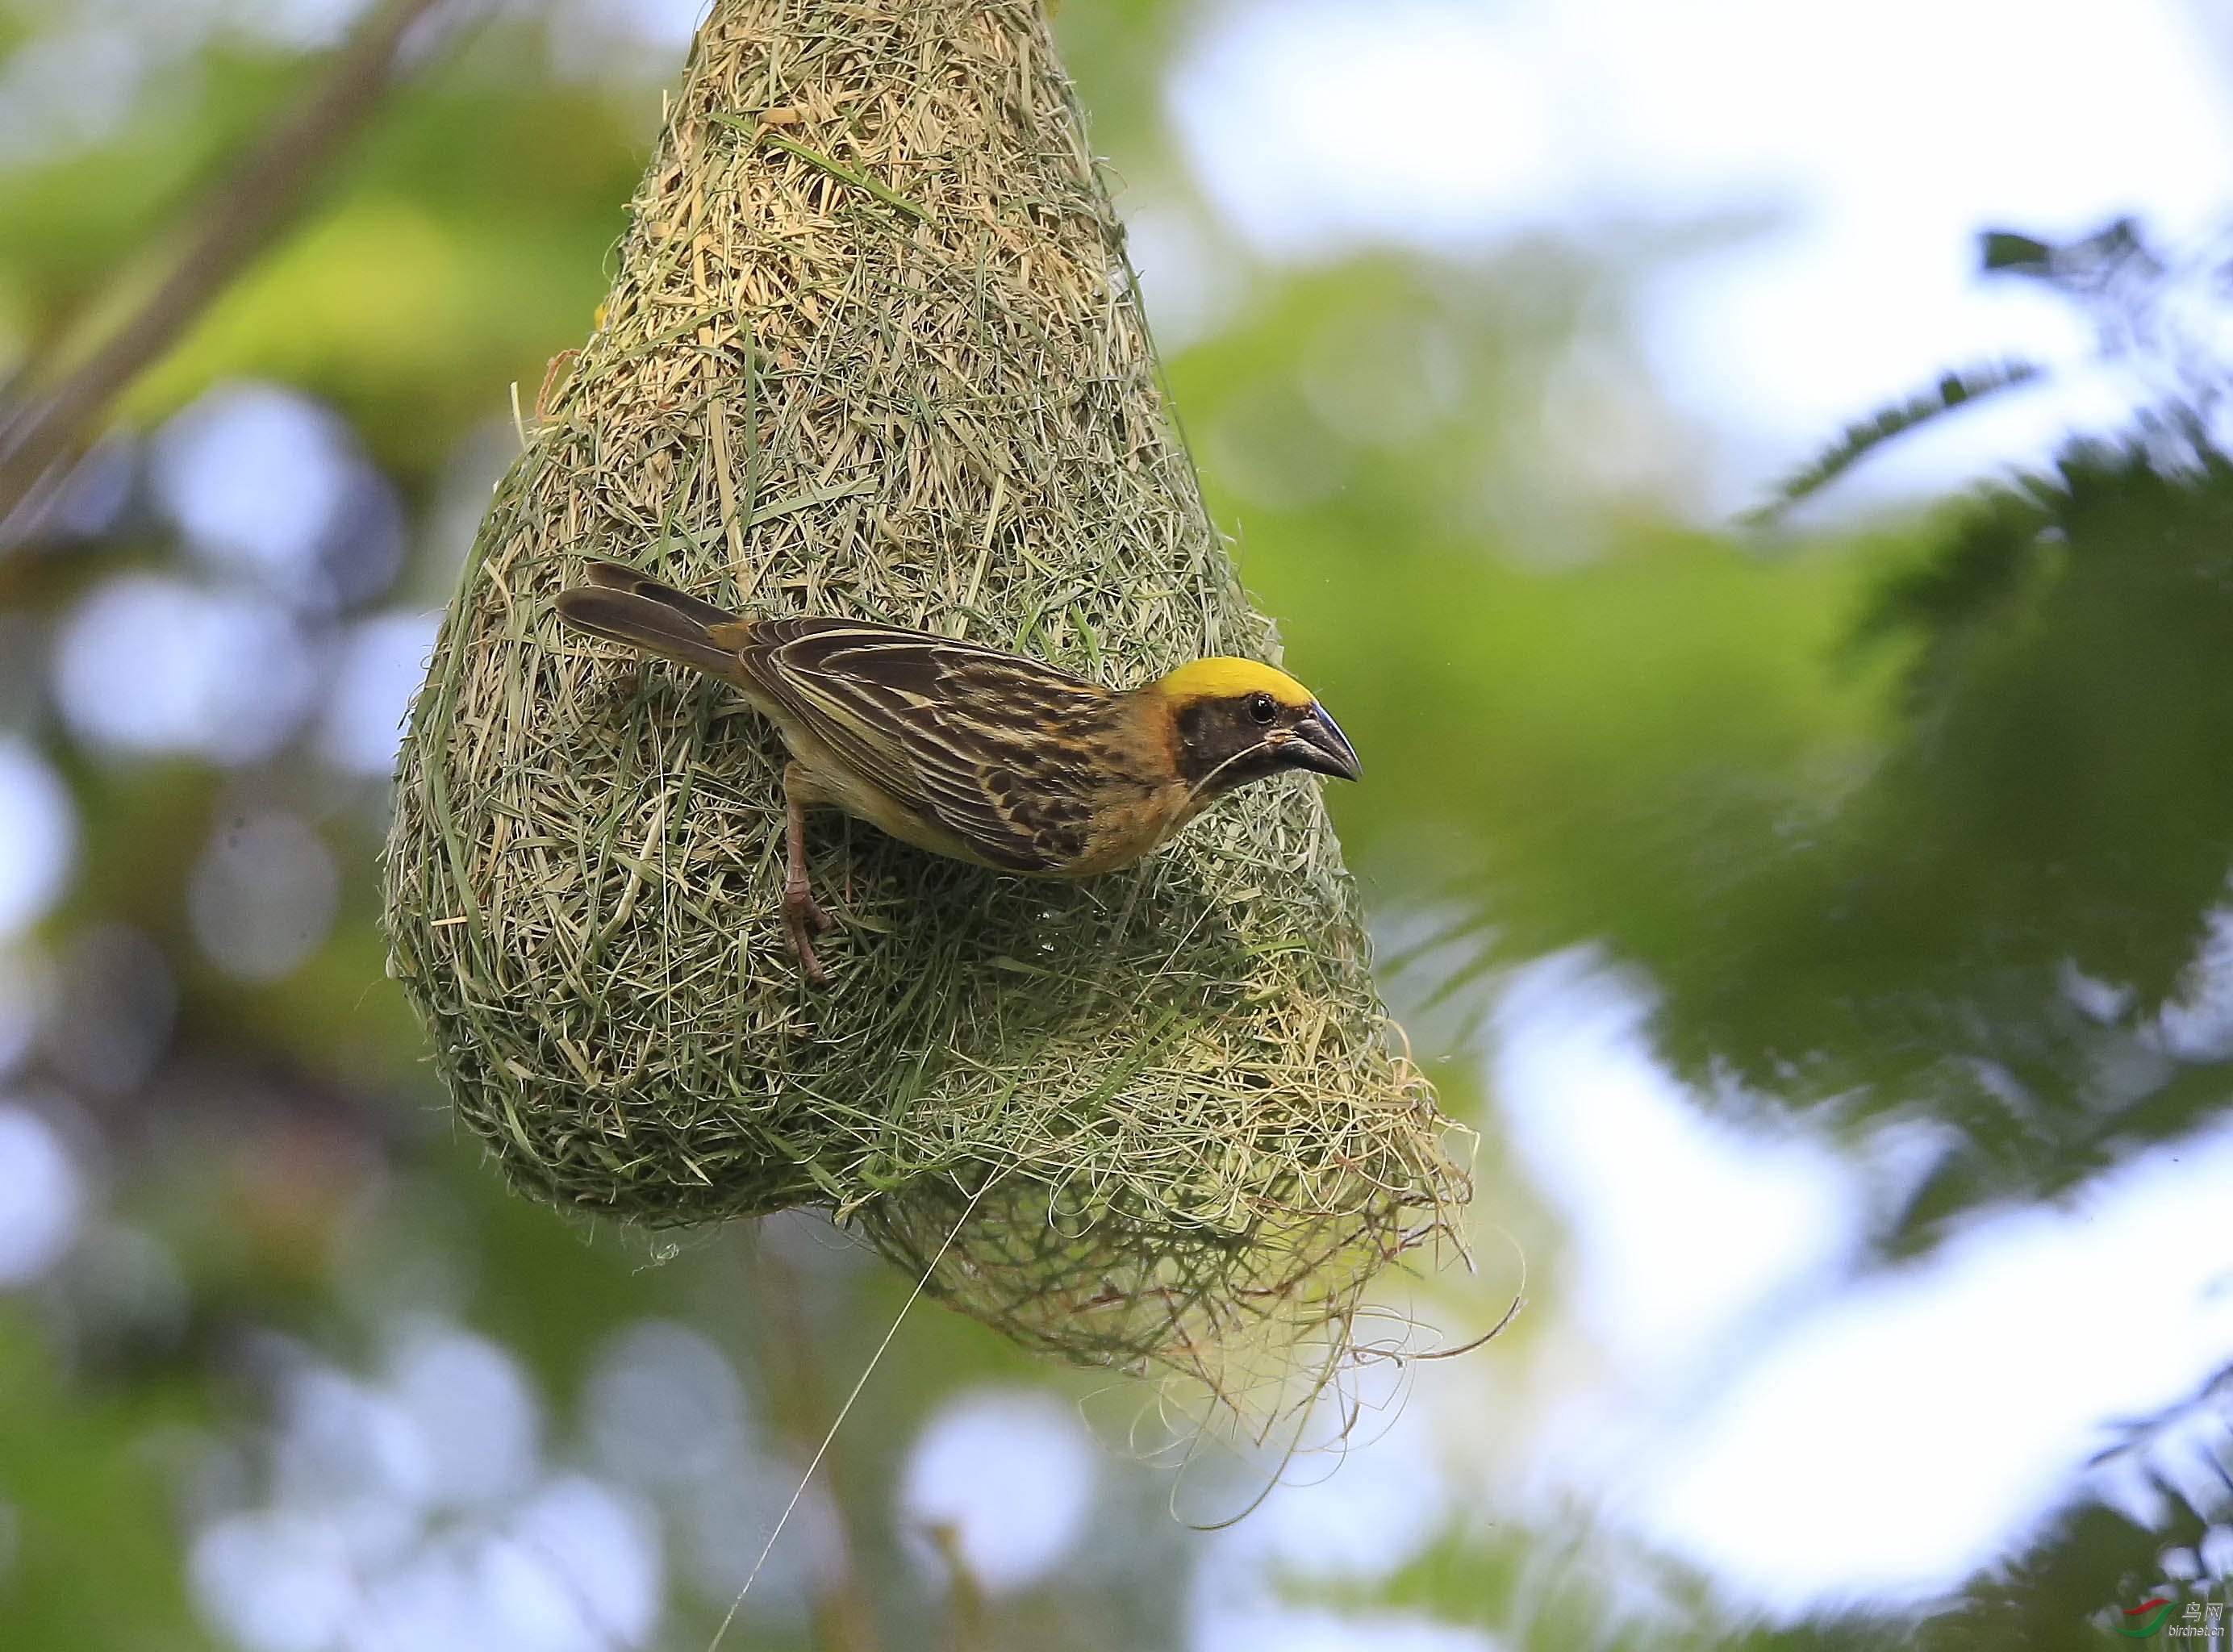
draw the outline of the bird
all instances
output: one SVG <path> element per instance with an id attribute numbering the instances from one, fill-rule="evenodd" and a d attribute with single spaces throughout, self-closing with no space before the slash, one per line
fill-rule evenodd
<path id="1" fill-rule="evenodd" d="M 785 745 L 786 870 L 780 914 L 802 977 L 816 987 L 830 982 L 811 940 L 834 923 L 814 897 L 804 849 L 807 811 L 831 806 L 923 850 L 1014 875 L 1074 879 L 1119 869 L 1152 853 L 1220 797 L 1281 772 L 1303 771 L 1355 782 L 1363 771 L 1351 744 L 1311 693 L 1286 673 L 1252 659 L 1201 658 L 1133 689 L 1110 689 L 1038 660 L 949 636 L 830 616 L 743 617 L 614 561 L 592 560 L 583 584 L 557 594 L 555 612 L 574 629 L 688 667 L 731 686 L 777 728 Z"/>

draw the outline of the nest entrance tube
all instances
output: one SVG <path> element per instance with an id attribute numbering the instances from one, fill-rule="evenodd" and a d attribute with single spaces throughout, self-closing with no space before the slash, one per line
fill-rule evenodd
<path id="1" fill-rule="evenodd" d="M 549 401 L 483 525 L 412 716 L 385 873 L 394 966 L 424 1020 L 456 1109 L 522 1189 L 561 1206 L 667 1226 L 823 1205 L 956 1306 L 1032 1347 L 1081 1364 L 1185 1372 L 1244 1410 L 1300 1348 L 1340 1348 L 1370 1276 L 1404 1252 L 1449 1240 L 1468 1187 L 1429 1085 L 1397 1050 L 1372 985 L 1361 921 L 1315 782 L 1292 776 L 1237 793 L 1139 867 L 1074 883 L 1026 881 L 927 855 L 832 815 L 815 821 L 812 878 L 839 926 L 818 945 L 836 985 L 804 992 L 783 938 L 780 741 L 730 690 L 563 632 L 549 600 L 602 556 L 749 613 L 829 613 L 960 634 L 1125 686 L 1208 654 L 1272 654 L 1270 628 L 1247 606 L 1166 410 L 1116 219 L 1044 23 L 1029 0 L 719 0 L 706 23 L 643 185 L 597 329 Z"/>

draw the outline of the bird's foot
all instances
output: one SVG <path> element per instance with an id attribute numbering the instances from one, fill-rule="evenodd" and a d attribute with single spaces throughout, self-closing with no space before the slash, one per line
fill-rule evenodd
<path id="1" fill-rule="evenodd" d="M 819 959 L 811 943 L 812 934 L 825 933 L 834 927 L 834 920 L 814 899 L 809 888 L 787 888 L 782 901 L 782 915 L 789 941 L 806 982 L 817 987 L 828 985 L 830 979 Z"/>

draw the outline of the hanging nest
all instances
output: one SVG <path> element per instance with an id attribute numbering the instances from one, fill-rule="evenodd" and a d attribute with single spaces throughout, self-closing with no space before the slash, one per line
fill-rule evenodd
<path id="1" fill-rule="evenodd" d="M 1186 1372 L 1251 1409 L 1304 1346 L 1339 1352 L 1373 1272 L 1412 1248 L 1446 1239 L 1468 1190 L 1429 1084 L 1390 1043 L 1351 888 L 1314 782 L 1278 779 L 1228 798 L 1145 864 L 1077 884 L 1026 881 L 927 855 L 834 815 L 816 819 L 812 876 L 840 925 L 819 946 L 835 986 L 804 990 L 778 920 L 784 826 L 777 737 L 726 688 L 562 631 L 549 602 L 595 556 L 624 561 L 735 609 L 840 615 L 967 636 L 1123 686 L 1207 654 L 1274 654 L 1270 628 L 1247 606 L 1169 418 L 1116 219 L 1047 32 L 1028 0 L 721 0 L 705 24 L 644 185 L 596 331 L 545 404 L 478 538 L 411 721 L 386 867 L 394 966 L 422 1016 L 457 1109 L 522 1188 L 560 1206 L 669 1226 L 823 1205 L 967 1314 L 1076 1363 Z"/>

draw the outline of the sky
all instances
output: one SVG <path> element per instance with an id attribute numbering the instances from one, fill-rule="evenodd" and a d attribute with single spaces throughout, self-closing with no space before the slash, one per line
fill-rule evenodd
<path id="1" fill-rule="evenodd" d="M 1885 0 L 1866 8 L 1752 0 L 1253 0 L 1206 8 L 1167 88 L 1168 107 L 1202 195 L 1253 259 L 1304 263 L 1375 243 L 1466 255 L 1532 235 L 1720 224 L 1724 231 L 1644 280 L 1637 323 L 1663 393 L 1715 435 L 1707 513 L 1736 511 L 1857 415 L 1930 383 L 1944 367 L 2027 354 L 2073 370 L 1869 468 L 1846 496 L 1867 504 L 2040 455 L 2070 426 L 2114 422 L 2131 387 L 2079 364 L 2088 341 L 2061 305 L 1975 274 L 1976 231 L 1989 224 L 2069 237 L 2132 211 L 2173 242 L 2216 228 L 2233 195 L 2233 31 L 2210 29 L 2197 0 Z M 2221 1218 L 2233 1137 L 2218 1134 L 2146 1154 L 2055 1207 L 1983 1218 L 1928 1259 L 1889 1274 L 1851 1271 L 1867 1215 L 1913 1143 L 1857 1166 L 1797 1135 L 1763 1137 L 1712 1122 L 1652 1059 L 1640 1030 L 1649 991 L 1579 955 L 1548 960 L 1513 984 L 1482 1052 L 1513 1151 L 1569 1229 L 1568 1295 L 1533 1311 L 1558 1318 L 1573 1380 L 1501 1497 L 1592 1500 L 1637 1538 L 1702 1566 L 1734 1598 L 1779 1613 L 1847 1597 L 1920 1597 L 2021 1539 L 2102 1439 L 2103 1422 L 2190 1395 L 2233 1339 L 2233 1245 Z M 342 768 L 377 776 L 432 635 L 427 615 L 399 608 L 339 628 L 326 621 L 310 553 L 363 464 L 342 430 L 290 392 L 251 385 L 213 395 L 157 441 L 159 498 L 192 546 L 204 583 L 131 574 L 97 591 L 61 642 L 63 710 L 97 743 L 244 762 L 308 725 Z M 1480 1638 L 1405 1622 L 1333 1624 L 1283 1605 L 1264 1582 L 1280 1564 L 1385 1570 L 1415 1551 L 1429 1525 L 1386 1515 L 1472 1491 L 1409 1430 L 1395 1427 L 1321 1486 L 1284 1487 L 1202 1572 L 1223 1587 L 1192 1603 L 1196 1646 L 1475 1648 Z M 957 1519 L 986 1577 L 1021 1584 L 1076 1543 L 1095 1463 L 1068 1421 L 1027 1394 L 960 1397 L 910 1459 L 904 1498 L 916 1517 Z M 37 1113 L 0 1104 L 0 1283 L 47 1266 L 85 1216 L 79 1172 Z M 27 929 L 62 891 L 75 832 L 61 784 L 27 747 L 0 744 L 0 944 Z M 682 1492 L 550 1478 L 526 1434 L 477 1539 L 499 1561 L 535 1532 L 638 1531 L 637 1499 Z M 311 1430 L 327 1405 L 408 1411 L 422 1367 L 480 1370 L 495 1408 L 530 1415 L 488 1350 L 434 1330 L 362 1381 L 306 1366 L 288 1427 Z M 328 895 L 330 871 L 308 852 L 286 910 L 250 923 L 218 844 L 205 871 L 205 940 L 244 974 L 283 966 Z M 307 1529 L 282 1486 L 269 1504 L 208 1529 L 194 1560 L 201 1587 L 250 1617 L 289 1607 L 251 1587 Z M 572 0 L 584 29 L 680 55 L 695 0 Z M 1143 237 L 1149 301 L 1177 316 L 1223 281 L 1215 255 Z M 615 1355 L 615 1384 L 693 1382 L 704 1354 L 657 1329 Z M 608 1590 L 625 1618 L 661 1561 L 631 1537 Z M 303 849 L 299 824 L 275 816 L 240 826 L 259 863 Z M 228 642 L 173 661 L 146 644 L 186 628 Z M 175 671 L 172 692 L 117 697 L 107 686 L 127 664 L 143 680 Z M 307 0 L 274 11 L 314 36 L 335 10 Z M 447 1588 L 452 1558 L 413 1551 L 412 1578 Z M 2115 1326 L 2153 1327 L 2148 1359 L 2134 1360 Z M 82 47 L 101 75 L 116 41 Z M 428 1506 L 477 1491 L 414 1491 Z M 726 1367 L 700 1385 L 721 1405 Z"/>
<path id="2" fill-rule="evenodd" d="M 1739 511 L 1854 418 L 1933 383 L 1943 369 L 2016 354 L 2074 363 L 2089 343 L 2066 307 L 2021 283 L 1976 276 L 1976 235 L 1989 225 L 2070 238 L 2132 211 L 2174 243 L 2218 225 L 2233 193 L 2233 33 L 2206 29 L 2201 0 L 1884 0 L 1867 7 L 1758 0 L 1248 0 L 1211 8 L 1168 86 L 1168 105 L 1193 171 L 1216 211 L 1257 257 L 1308 262 L 1358 244 L 1400 244 L 1462 255 L 1533 234 L 1727 226 L 1644 282 L 1638 326 L 1666 395 L 1719 437 L 1714 475 L 1701 479 L 1709 512 Z M 2083 373 L 1961 420 L 1857 480 L 1862 496 L 1930 489 L 2002 459 L 2041 453 L 2070 422 L 2107 422 L 2128 393 Z M 1174 257 L 1174 283 L 1215 279 L 1215 273 Z M 1149 258 L 1143 283 L 1156 304 L 1157 273 Z"/>
<path id="3" fill-rule="evenodd" d="M 2233 1126 L 2149 1151 L 2053 1205 L 1982 1213 L 1927 1258 L 1887 1271 L 1858 1267 L 1865 1214 L 1921 1167 L 1915 1143 L 1888 1139 L 1878 1154 L 1836 1154 L 1796 1131 L 1774 1135 L 1720 1122 L 1654 1058 L 1644 1030 L 1650 989 L 1580 953 L 1532 966 L 1504 994 L 1488 1052 L 1504 1141 L 1566 1221 L 1571 1259 L 1552 1310 L 1587 1348 L 1545 1418 L 1527 1466 L 1539 1503 L 1578 1498 L 1631 1533 L 1707 1570 L 1735 1600 L 1781 1616 L 1850 1598 L 1914 1602 L 1943 1591 L 2023 1538 L 2112 1441 L 2108 1423 L 2168 1408 L 2197 1392 L 2233 1346 L 2233 1229 L 2224 1221 L 2224 1188 L 2233 1185 Z"/>

